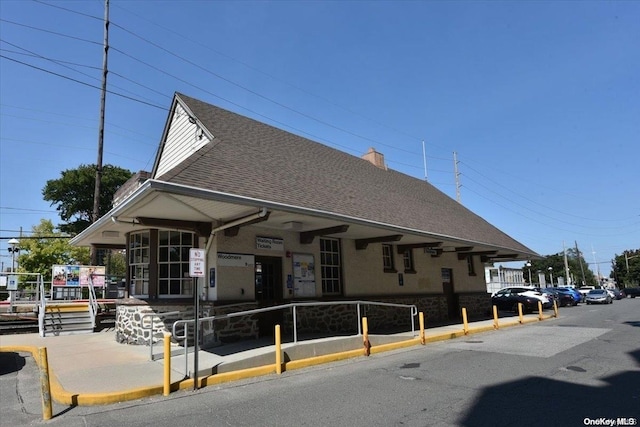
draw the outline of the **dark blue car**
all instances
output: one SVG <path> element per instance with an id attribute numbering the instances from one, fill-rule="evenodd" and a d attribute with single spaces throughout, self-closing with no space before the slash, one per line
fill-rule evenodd
<path id="1" fill-rule="evenodd" d="M 580 302 L 582 302 L 582 295 L 577 289 L 568 287 L 556 287 L 558 288 L 553 288 L 559 291 L 568 292 L 572 294 L 575 300 L 574 305 L 576 305 Z"/>
<path id="2" fill-rule="evenodd" d="M 558 288 L 547 288 L 548 291 L 557 294 L 557 301 L 560 307 L 573 306 L 577 305 L 577 301 L 573 293 L 564 289 Z"/>

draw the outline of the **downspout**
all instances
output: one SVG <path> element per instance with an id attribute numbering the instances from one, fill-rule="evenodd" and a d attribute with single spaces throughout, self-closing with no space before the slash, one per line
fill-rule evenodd
<path id="1" fill-rule="evenodd" d="M 252 221 L 256 219 L 263 218 L 268 214 L 267 208 L 262 207 L 257 213 L 249 215 L 249 216 L 232 221 L 217 227 L 212 230 L 207 240 L 205 248 L 205 259 L 208 260 L 209 258 L 209 251 L 214 239 L 216 232 L 220 231 L 246 223 Z M 206 295 L 208 301 L 208 292 Z"/>

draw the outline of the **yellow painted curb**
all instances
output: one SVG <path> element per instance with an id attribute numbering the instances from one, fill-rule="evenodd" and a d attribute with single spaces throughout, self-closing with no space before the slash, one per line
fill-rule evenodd
<path id="1" fill-rule="evenodd" d="M 50 379 L 51 398 L 59 404 L 85 406 L 102 405 L 139 399 L 156 395 L 163 395 L 164 385 L 145 387 L 118 392 L 100 393 L 87 393 L 79 394 L 66 391 L 61 385 L 55 374 L 51 372 Z M 199 379 L 199 386 L 202 387 L 272 374 L 276 374 L 275 363 L 262 366 L 206 376 Z M 363 349 L 355 349 L 331 354 L 312 357 L 283 363 L 283 371 L 301 369 L 307 367 L 363 356 Z M 415 346 L 421 344 L 420 337 L 414 337 L 407 340 L 375 346 L 370 349 L 371 354 L 375 354 L 393 350 Z M 30 353 L 40 368 L 41 364 L 38 354 L 38 348 L 33 346 L 1 346 L 0 352 L 26 352 Z M 465 336 L 464 329 L 457 331 L 425 336 L 425 342 L 435 342 L 458 338 Z M 195 380 L 191 378 L 172 383 L 170 387 L 170 391 L 185 390 L 193 387 Z M 524 319 L 522 323 L 518 321 L 498 325 L 500 329 L 554 318 L 554 315 L 541 318 Z M 467 335 L 495 330 L 493 324 L 469 329 Z"/>

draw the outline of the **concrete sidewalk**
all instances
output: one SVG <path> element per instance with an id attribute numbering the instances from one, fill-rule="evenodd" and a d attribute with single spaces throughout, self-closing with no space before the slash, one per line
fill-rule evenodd
<path id="1" fill-rule="evenodd" d="M 57 403 L 69 405 L 98 405 L 137 399 L 144 397 L 163 394 L 164 375 L 163 344 L 156 344 L 153 349 L 154 356 L 152 361 L 150 347 L 120 344 L 115 341 L 115 331 L 41 338 L 38 334 L 0 335 L 0 352 L 30 352 L 40 365 L 38 348 L 46 348 L 50 376 L 51 396 Z M 268 340 L 263 339 L 236 343 L 198 351 L 198 387 L 276 373 L 275 346 L 272 339 Z M 316 339 L 282 344 L 282 371 L 298 369 L 314 365 L 365 355 L 362 335 Z M 192 351 L 185 360 L 183 347 L 172 345 L 170 379 L 171 391 L 194 388 Z M 417 345 L 423 341 L 418 329 L 415 334 L 369 335 L 371 354 Z M 466 336 L 462 324 L 425 328 L 424 343 Z M 494 330 L 493 319 L 469 323 L 467 334 Z M 499 319 L 499 328 L 520 325 L 518 316 Z M 538 313 L 523 316 L 523 323 L 539 322 Z M 543 319 L 549 319 L 551 315 L 545 314 Z"/>

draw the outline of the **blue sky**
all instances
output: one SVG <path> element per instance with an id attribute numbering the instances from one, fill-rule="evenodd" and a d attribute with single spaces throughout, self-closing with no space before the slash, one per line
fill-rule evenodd
<path id="1" fill-rule="evenodd" d="M 426 145 L 427 180 L 454 199 L 456 195 L 453 153 L 457 153 L 461 203 L 536 252 L 547 256 L 578 244 L 593 271 L 609 275 L 611 258 L 627 249 L 640 249 L 640 2 L 526 2 L 279 2 L 131 1 L 111 0 L 107 94 L 103 162 L 135 171 L 151 169 L 174 91 L 181 92 L 361 157 L 371 146 L 383 153 L 390 168 L 425 180 L 422 140 Z M 47 180 L 59 178 L 62 171 L 97 161 L 104 8 L 103 1 L 0 1 L 0 237 L 13 237 L 22 229 L 26 235 L 44 217 L 59 222 L 55 209 L 41 198 Z M 9 264 L 6 238 L 0 242 L 3 263 Z"/>

